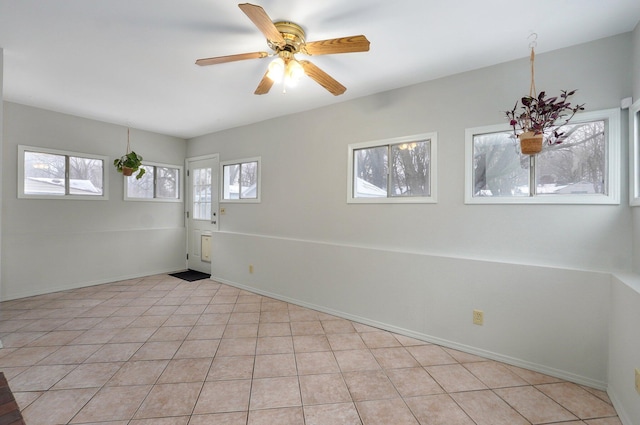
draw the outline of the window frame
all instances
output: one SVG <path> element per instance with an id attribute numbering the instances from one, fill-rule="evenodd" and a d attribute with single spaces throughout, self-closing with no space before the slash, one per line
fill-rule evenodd
<path id="1" fill-rule="evenodd" d="M 621 140 L 620 129 L 620 110 L 616 108 L 579 113 L 571 120 L 571 124 L 601 120 L 606 121 L 606 172 L 607 178 L 606 183 L 607 187 L 606 194 L 589 195 L 571 194 L 564 194 L 504 197 L 473 197 L 474 177 L 473 136 L 483 134 L 513 131 L 507 123 L 503 124 L 475 127 L 465 129 L 465 177 L 464 200 L 465 204 L 571 204 L 598 205 L 620 205 Z"/>
<path id="2" fill-rule="evenodd" d="M 629 168 L 630 172 L 629 179 L 629 202 L 632 207 L 640 206 L 640 100 L 638 100 L 630 106 L 628 111 L 629 115 Z"/>
<path id="3" fill-rule="evenodd" d="M 394 204 L 398 203 L 403 204 L 433 204 L 437 203 L 437 136 L 437 132 L 428 132 L 413 135 L 349 144 L 348 148 L 347 181 L 347 204 L 386 204 L 390 203 Z M 365 197 L 354 197 L 354 176 L 355 168 L 354 164 L 355 158 L 354 151 L 367 148 L 383 147 L 406 143 L 410 143 L 429 140 L 430 144 L 429 176 L 430 190 L 430 196 L 419 196 L 373 197 L 369 198 Z"/>
<path id="4" fill-rule="evenodd" d="M 109 199 L 109 174 L 107 170 L 110 159 L 108 156 L 56 149 L 47 148 L 24 145 L 18 145 L 18 179 L 17 198 L 22 199 L 61 200 L 78 200 L 101 201 Z M 25 193 L 24 181 L 25 179 L 25 152 L 30 152 L 48 154 L 70 157 L 74 157 L 98 160 L 102 161 L 102 195 L 86 195 L 70 194 L 66 193 L 68 189 L 69 179 L 69 170 L 67 167 L 65 170 L 65 194 L 51 195 L 39 194 L 35 195 Z"/>
<path id="5" fill-rule="evenodd" d="M 220 203 L 261 203 L 261 188 L 262 184 L 261 177 L 261 172 L 262 168 L 261 163 L 261 157 L 251 157 L 249 158 L 244 158 L 236 160 L 221 161 L 219 165 L 219 180 L 220 184 L 219 199 Z M 225 188 L 224 170 L 226 166 L 239 165 L 241 168 L 242 164 L 253 163 L 253 162 L 257 163 L 256 190 L 256 198 L 248 198 L 228 199 L 224 198 Z"/>
<path id="6" fill-rule="evenodd" d="M 128 196 L 128 179 L 135 179 L 137 172 L 135 172 L 130 176 L 123 176 L 123 185 L 124 201 L 142 202 L 160 202 L 179 203 L 183 202 L 184 182 L 184 166 L 180 165 L 162 163 L 147 161 L 143 161 L 142 166 L 147 167 L 154 167 L 154 198 L 141 198 Z M 157 174 L 155 169 L 159 167 L 164 168 L 177 169 L 179 173 L 179 178 L 180 180 L 178 184 L 179 198 L 156 198 L 156 184 Z"/>

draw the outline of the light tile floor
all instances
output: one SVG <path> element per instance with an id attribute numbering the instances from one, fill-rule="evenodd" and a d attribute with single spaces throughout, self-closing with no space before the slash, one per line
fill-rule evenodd
<path id="1" fill-rule="evenodd" d="M 548 376 L 402 336 L 207 280 L 188 283 L 165 274 L 0 303 L 0 336 L 5 348 L 0 349 L 0 371 L 4 372 L 28 425 L 76 424 L 129 425 L 405 425 L 516 425 L 520 424 L 621 425 L 606 393 Z"/>

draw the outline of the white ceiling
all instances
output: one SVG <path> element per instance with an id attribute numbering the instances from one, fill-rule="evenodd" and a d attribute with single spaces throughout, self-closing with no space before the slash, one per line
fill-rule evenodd
<path id="1" fill-rule="evenodd" d="M 285 94 L 275 85 L 268 95 L 258 96 L 252 94 L 271 59 L 257 59 L 203 67 L 193 64 L 199 58 L 269 50 L 263 36 L 233 0 L 0 0 L 0 47 L 4 48 L 4 100 L 186 138 L 335 103 L 527 56 L 532 32 L 537 33 L 537 54 L 633 30 L 640 19 L 640 0 L 337 0 L 251 0 L 262 6 L 273 20 L 289 20 L 304 27 L 308 41 L 363 34 L 371 41 L 370 52 L 311 57 L 313 62 L 348 88 L 346 93 L 336 98 L 308 77 Z"/>

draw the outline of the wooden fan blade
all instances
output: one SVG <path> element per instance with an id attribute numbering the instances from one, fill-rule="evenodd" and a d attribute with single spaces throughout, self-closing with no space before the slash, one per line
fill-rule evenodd
<path id="1" fill-rule="evenodd" d="M 256 89 L 254 93 L 254 94 L 259 95 L 267 94 L 270 90 L 274 83 L 274 81 L 267 76 L 268 72 L 268 70 L 266 71 L 262 79 Z"/>
<path id="2" fill-rule="evenodd" d="M 346 91 L 346 87 L 345 87 L 322 70 L 314 64 L 306 60 L 298 61 L 303 67 L 306 74 L 307 75 L 334 95 L 337 96 L 342 94 Z"/>
<path id="3" fill-rule="evenodd" d="M 305 48 L 307 54 L 312 55 L 318 55 L 342 53 L 364 52 L 369 50 L 370 43 L 364 35 L 357 35 L 355 36 L 345 37 L 311 42 L 307 42 Z"/>
<path id="4" fill-rule="evenodd" d="M 275 26 L 270 18 L 261 6 L 246 3 L 237 5 L 249 18 L 254 24 L 264 35 L 270 41 L 279 46 L 284 46 L 286 43 L 282 35 Z"/>
<path id="5" fill-rule="evenodd" d="M 212 65 L 230 62 L 250 59 L 254 59 L 263 58 L 270 55 L 266 52 L 254 52 L 250 53 L 246 53 L 233 55 L 223 56 L 208 58 L 204 58 L 196 60 L 196 64 L 201 66 Z"/>

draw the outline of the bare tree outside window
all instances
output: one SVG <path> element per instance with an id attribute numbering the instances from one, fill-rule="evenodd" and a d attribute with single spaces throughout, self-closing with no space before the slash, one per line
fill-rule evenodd
<path id="1" fill-rule="evenodd" d="M 566 139 L 560 144 L 546 147 L 536 158 L 535 164 L 536 188 L 536 195 L 599 194 L 606 194 L 607 156 L 606 120 L 592 121 L 567 125 L 557 129 L 567 135 Z M 509 132 L 501 132 L 473 135 L 473 197 L 508 197 L 529 196 L 529 157 L 520 154 L 517 142 Z"/>
<path id="2" fill-rule="evenodd" d="M 240 164 L 231 164 L 223 166 L 223 199 L 240 199 Z"/>
<path id="3" fill-rule="evenodd" d="M 24 151 L 24 193 L 28 195 L 60 195 L 103 196 L 103 185 L 104 161 L 100 159 L 42 152 Z"/>
<path id="4" fill-rule="evenodd" d="M 180 181 L 181 169 L 177 167 L 166 166 L 152 163 L 153 164 L 144 164 L 140 167 L 146 171 L 139 180 L 134 176 L 126 177 L 127 187 L 126 198 L 136 200 L 161 200 L 165 201 L 176 200 L 180 200 Z"/>
<path id="5" fill-rule="evenodd" d="M 538 193 L 561 194 L 606 194 L 606 148 L 605 121 L 595 121 L 564 126 L 559 130 L 568 136 L 564 142 L 550 147 L 537 156 L 537 187 Z"/>
<path id="6" fill-rule="evenodd" d="M 170 198 L 174 199 L 179 198 L 179 169 L 166 167 L 157 167 L 156 190 L 156 196 L 159 198 Z"/>
<path id="7" fill-rule="evenodd" d="M 226 200 L 258 199 L 259 169 L 258 161 L 249 161 L 245 162 L 233 163 L 223 165 L 223 199 Z"/>
<path id="8" fill-rule="evenodd" d="M 251 189 L 254 188 L 257 183 L 257 176 L 258 166 L 257 162 L 249 162 L 240 164 L 241 171 L 240 188 L 240 198 L 254 198 L 255 189 L 252 193 Z"/>
<path id="9" fill-rule="evenodd" d="M 392 187 L 391 196 L 430 196 L 429 170 L 430 160 L 430 141 L 419 141 L 421 142 L 404 143 L 391 146 L 392 165 L 391 168 L 391 179 Z"/>
<path id="10" fill-rule="evenodd" d="M 430 164 L 431 140 L 425 140 L 355 149 L 353 150 L 354 158 L 354 190 L 353 197 L 357 198 L 378 197 L 419 197 L 430 196 L 431 192 L 430 185 Z"/>
<path id="11" fill-rule="evenodd" d="M 145 170 L 145 172 L 139 180 L 135 176 L 130 176 L 126 178 L 127 184 L 127 198 L 133 198 L 150 199 L 154 198 L 154 189 L 155 167 L 144 165 L 139 166 Z"/>
<path id="12" fill-rule="evenodd" d="M 355 173 L 354 174 L 354 197 L 386 197 L 388 193 L 388 145 L 354 150 Z"/>
<path id="13" fill-rule="evenodd" d="M 103 184 L 103 165 L 101 160 L 73 156 L 69 156 L 69 177 L 71 181 L 75 180 L 85 182 L 91 182 L 92 185 L 97 188 L 102 188 Z M 71 186 L 72 192 L 74 188 L 73 183 Z"/>
<path id="14" fill-rule="evenodd" d="M 66 159 L 64 155 L 34 152 L 27 152 L 24 155 L 24 188 L 26 194 L 34 195 L 38 194 L 55 195 L 63 195 L 67 192 L 65 188 L 66 184 L 65 176 L 66 172 Z"/>
<path id="15" fill-rule="evenodd" d="M 517 149 L 516 142 L 509 132 L 483 134 L 474 136 L 474 196 L 498 196 L 502 197 L 519 196 L 528 196 L 527 192 L 522 192 L 519 188 L 528 186 L 529 170 L 529 162 L 524 160 Z"/>

